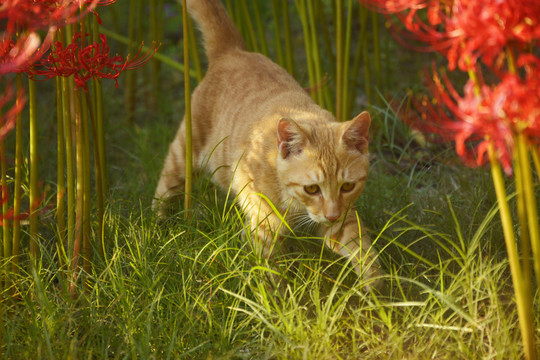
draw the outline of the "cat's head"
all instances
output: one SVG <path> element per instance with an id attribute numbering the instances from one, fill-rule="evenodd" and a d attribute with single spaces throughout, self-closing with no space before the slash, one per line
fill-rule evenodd
<path id="1" fill-rule="evenodd" d="M 369 165 L 369 158 L 368 149 L 370 118 L 368 112 L 363 112 L 351 120 L 343 123 L 323 121 L 312 121 L 297 122 L 289 118 L 283 118 L 278 121 L 277 130 L 277 144 L 278 148 L 277 163 L 278 176 L 284 190 L 289 195 L 304 205 L 310 218 L 315 222 L 329 225 L 343 221 L 353 202 L 363 191 L 368 173 Z"/>

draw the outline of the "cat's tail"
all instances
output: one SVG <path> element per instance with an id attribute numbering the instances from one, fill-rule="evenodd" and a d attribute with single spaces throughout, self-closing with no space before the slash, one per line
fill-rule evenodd
<path id="1" fill-rule="evenodd" d="M 243 38 L 225 9 L 220 0 L 187 0 L 187 7 L 188 11 L 197 23 L 203 35 L 205 48 L 207 56 L 210 62 L 217 57 L 233 49 L 245 49 L 245 44 Z"/>

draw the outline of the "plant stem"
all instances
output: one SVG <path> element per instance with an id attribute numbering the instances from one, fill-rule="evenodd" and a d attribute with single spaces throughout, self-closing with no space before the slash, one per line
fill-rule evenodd
<path id="1" fill-rule="evenodd" d="M 360 28 L 360 34 L 358 38 L 355 55 L 354 54 L 353 67 L 351 77 L 353 80 L 358 78 L 359 70 L 361 61 L 363 58 L 363 52 L 366 51 L 365 46 L 365 40 L 367 32 L 367 9 L 361 5 L 359 6 Z M 354 83 L 350 90 L 349 99 L 355 99 L 356 89 L 356 83 Z M 347 113 L 351 113 L 353 111 L 354 101 L 351 101 L 348 105 Z M 366 68 L 370 64 L 365 64 Z M 364 81 L 366 83 L 365 86 L 369 85 Z"/>
<path id="2" fill-rule="evenodd" d="M 258 37 L 259 37 L 258 41 L 260 45 L 260 51 L 263 55 L 267 56 L 269 55 L 268 46 L 262 23 L 261 13 L 259 8 L 258 1 L 253 1 L 252 3 L 254 7 L 255 21 L 257 29 Z"/>
<path id="3" fill-rule="evenodd" d="M 302 25 L 306 55 L 306 59 L 308 71 L 309 82 L 309 86 L 313 87 L 317 85 L 315 75 L 313 56 L 313 53 L 311 47 L 311 42 L 310 38 L 311 36 L 309 28 L 307 12 L 305 2 L 305 0 L 295 0 L 296 7 L 297 7 Z M 317 95 L 315 91 L 311 91 L 311 96 L 313 100 L 317 100 Z"/>
<path id="4" fill-rule="evenodd" d="M 255 52 L 260 52 L 258 43 L 252 21 L 251 22 L 251 17 L 250 12 L 246 0 L 240 0 L 241 12 L 243 21 L 242 22 L 245 26 L 245 30 L 244 34 L 246 35 L 246 40 L 248 40 L 251 45 L 251 49 Z M 239 20 L 240 23 L 240 19 Z"/>
<path id="5" fill-rule="evenodd" d="M 347 10 L 348 12 L 345 35 L 345 48 L 343 68 L 342 95 L 343 96 L 342 105 L 341 115 L 342 117 L 341 121 L 349 119 L 349 114 L 348 110 L 349 106 L 349 102 L 353 102 L 353 100 L 350 96 L 349 85 L 349 71 L 351 44 L 352 23 L 353 5 L 352 0 L 348 0 Z"/>
<path id="6" fill-rule="evenodd" d="M 3 266 L 6 266 L 12 254 L 11 248 L 12 244 L 10 233 L 10 223 L 8 214 L 9 210 L 8 193 L 7 173 L 7 169 L 5 151 L 5 143 L 3 138 L 0 142 L 0 179 L 2 202 L 2 208 L 3 220 L 2 224 L 3 234 L 3 260 L 7 262 Z M 2 272 L 5 272 L 6 269 L 2 268 Z M 7 275 L 6 280 L 7 282 Z M 1 113 L 0 116 L 1 119 Z"/>
<path id="7" fill-rule="evenodd" d="M 531 284 L 530 247 L 526 201 L 526 193 L 524 189 L 525 185 L 524 176 L 524 167 L 520 160 L 522 160 L 521 155 L 522 150 L 520 144 L 516 142 L 516 146 L 514 152 L 514 169 L 516 190 L 517 208 L 518 217 L 520 229 L 520 241 L 522 257 L 522 263 L 521 261 L 524 288 L 527 293 L 531 293 Z"/>
<path id="8" fill-rule="evenodd" d="M 277 62 L 281 67 L 285 67 L 285 61 L 283 51 L 281 44 L 282 39 L 281 30 L 281 26 L 279 21 L 280 17 L 280 9 L 279 4 L 280 0 L 271 0 L 274 24 L 274 28 L 275 34 L 274 36 Z"/>
<path id="9" fill-rule="evenodd" d="M 507 197 L 502 173 L 493 144 L 490 143 L 488 149 L 490 160 L 492 177 L 496 193 L 503 230 L 509 261 L 512 279 L 515 289 L 516 301 L 523 343 L 525 349 L 526 359 L 531 360 L 536 359 L 534 341 L 534 329 L 532 309 L 532 295 L 528 293 L 523 281 L 523 275 L 520 264 L 520 261 L 516 246 L 510 209 L 507 201 Z"/>
<path id="10" fill-rule="evenodd" d="M 66 191 L 65 178 L 65 153 L 63 107 L 64 109 L 62 91 L 62 77 L 56 77 L 57 99 L 57 195 L 56 212 L 58 235 L 57 248 L 58 254 L 62 254 L 62 249 L 64 245 L 64 241 L 66 228 L 65 219 L 65 198 L 64 196 Z M 59 255 L 59 267 L 63 268 L 63 257 Z"/>
<path id="11" fill-rule="evenodd" d="M 517 135 L 517 148 L 519 156 L 519 166 L 521 170 L 523 182 L 523 189 L 522 196 L 523 196 L 526 209 L 530 246 L 532 248 L 533 256 L 533 263 L 535 271 L 537 284 L 537 288 L 540 289 L 540 235 L 538 223 L 538 215 L 536 198 L 535 194 L 529 155 L 528 154 L 528 147 L 525 136 L 522 132 Z M 524 259 L 527 263 L 530 261 L 527 254 Z M 526 278 L 530 280 L 530 273 L 525 273 Z"/>
<path id="12" fill-rule="evenodd" d="M 307 1 L 308 16 L 309 20 L 308 22 L 310 27 L 311 34 L 310 39 L 312 43 L 311 45 L 312 55 L 314 62 L 315 80 L 315 84 L 318 88 L 317 93 L 318 100 L 318 104 L 328 109 L 329 111 L 334 112 L 334 104 L 332 103 L 329 91 L 329 87 L 323 84 L 323 78 L 318 40 L 316 25 L 315 11 L 314 10 L 312 1 Z"/>
<path id="13" fill-rule="evenodd" d="M 71 104 L 75 102 L 74 96 L 74 90 L 73 77 L 69 78 L 62 78 L 63 115 L 64 127 L 63 137 L 64 136 L 66 159 L 66 181 L 67 203 L 67 244 L 66 249 L 70 255 L 74 247 L 75 225 L 76 214 L 75 209 L 76 204 L 75 195 L 75 179 L 74 156 L 72 133 L 71 110 L 70 112 Z"/>
<path id="14" fill-rule="evenodd" d="M 153 58 L 157 59 L 163 63 L 169 66 L 182 72 L 186 71 L 185 70 L 184 65 L 180 63 L 172 58 L 156 52 L 153 56 Z M 123 36 L 119 34 L 102 27 L 99 27 L 100 32 L 115 40 L 125 44 L 129 44 L 130 42 L 129 38 Z M 196 79 L 199 77 L 194 70 L 190 70 L 189 73 L 192 78 Z M 148 51 L 151 49 L 146 46 L 142 46 L 142 51 Z"/>
<path id="15" fill-rule="evenodd" d="M 83 168 L 83 211 L 82 215 L 83 247 L 83 268 L 85 273 L 88 274 L 91 272 L 92 248 L 90 241 L 91 231 L 90 227 L 91 223 L 91 218 L 90 213 L 91 207 L 91 194 L 90 171 L 90 155 L 89 157 L 90 148 L 88 130 L 88 112 L 91 105 L 86 96 L 81 96 L 81 110 L 82 144 L 82 152 L 83 160 L 82 164 Z"/>
<path id="16" fill-rule="evenodd" d="M 35 81 L 29 78 L 29 94 L 30 142 L 30 213 L 29 217 L 30 227 L 29 231 L 30 239 L 30 254 L 33 261 L 37 261 L 38 255 L 38 242 L 37 238 L 38 218 L 39 197 L 38 180 L 38 144 L 37 121 L 36 94 Z"/>
<path id="17" fill-rule="evenodd" d="M 371 12 L 372 16 L 372 20 L 373 42 L 372 40 L 373 48 L 373 59 L 372 61 L 374 66 L 375 80 L 376 88 L 380 90 L 382 86 L 382 82 L 381 75 L 382 74 L 381 67 L 380 45 L 379 26 L 379 15 L 376 11 Z M 377 99 L 378 102 L 378 96 Z"/>
<path id="18" fill-rule="evenodd" d="M 185 40 L 184 42 L 184 66 L 186 70 L 184 73 L 185 107 L 185 144 L 186 148 L 185 171 L 185 212 L 187 218 L 191 207 L 192 185 L 192 136 L 191 113 L 191 95 L 189 69 L 189 47 Z M 182 0 L 183 5 L 182 9 L 183 29 L 184 38 L 187 39 L 189 35 L 189 31 L 187 17 L 188 17 L 187 12 L 186 0 Z"/>
<path id="19" fill-rule="evenodd" d="M 13 244 L 12 248 L 13 264 L 12 269 L 13 273 L 17 273 L 18 269 L 20 242 L 20 216 L 21 202 L 22 180 L 22 167 L 23 163 L 22 148 L 22 117 L 20 112 L 17 116 L 15 132 L 15 169 L 13 211 Z M 22 89 L 22 81 L 21 74 L 16 74 L 16 90 L 18 94 Z"/>
<path id="20" fill-rule="evenodd" d="M 343 0 L 336 0 L 337 7 L 336 8 L 336 118 L 339 122 L 343 121 L 342 109 L 343 109 L 342 103 L 343 99 L 343 86 L 342 84 L 344 79 L 343 74 L 343 68 L 344 64 L 343 57 Z"/>
<path id="21" fill-rule="evenodd" d="M 159 90 L 160 78 L 160 64 L 158 60 L 152 58 L 151 63 L 151 70 L 150 81 L 151 85 L 150 106 L 153 111 L 157 111 L 158 105 Z M 160 42 L 159 35 L 159 24 L 163 24 L 160 22 L 158 22 L 157 5 L 156 0 L 150 0 L 148 10 L 149 8 L 150 28 L 150 37 L 152 41 Z"/>
<path id="22" fill-rule="evenodd" d="M 94 102 L 94 107 L 95 111 L 90 113 L 94 140 L 95 174 L 96 192 L 98 204 L 97 205 L 97 215 L 98 221 L 97 238 L 99 242 L 99 248 L 102 256 L 105 256 L 104 219 L 105 196 L 108 192 L 108 177 L 105 152 L 105 135 L 103 109 L 103 99 L 101 79 L 93 78 Z M 96 42 L 99 34 L 98 27 L 97 18 L 94 16 L 93 33 Z M 89 94 L 87 100 L 90 104 Z"/>
<path id="23" fill-rule="evenodd" d="M 294 58 L 292 44 L 291 40 L 292 38 L 290 26 L 289 5 L 288 0 L 282 0 L 283 27 L 285 47 L 285 58 L 286 68 L 288 72 L 292 75 L 294 74 Z"/>
<path id="24" fill-rule="evenodd" d="M 127 120 L 132 123 L 134 115 L 135 99 L 135 93 L 136 77 L 137 73 L 135 71 L 131 71 L 126 74 L 125 82 L 126 80 L 125 99 L 125 108 Z M 130 0 L 130 6 L 128 22 L 128 40 L 127 42 L 128 54 L 133 54 L 134 50 L 134 46 L 136 34 L 137 15 L 139 14 L 140 2 L 139 0 Z"/>
<path id="25" fill-rule="evenodd" d="M 71 261 L 71 265 L 74 277 L 73 280 L 75 282 L 77 275 L 77 267 L 79 260 L 83 243 L 84 231 L 83 233 L 84 211 L 84 149 L 83 128 L 81 110 L 81 89 L 76 89 L 74 93 L 76 137 L 76 208 L 75 231 L 75 239 L 73 247 L 73 252 Z"/>
<path id="26" fill-rule="evenodd" d="M 191 61 L 192 61 L 195 69 L 196 79 L 199 84 L 203 78 L 203 71 L 200 57 L 195 36 L 194 27 L 192 19 L 188 16 L 187 20 L 189 28 L 188 34 L 190 50 Z"/>

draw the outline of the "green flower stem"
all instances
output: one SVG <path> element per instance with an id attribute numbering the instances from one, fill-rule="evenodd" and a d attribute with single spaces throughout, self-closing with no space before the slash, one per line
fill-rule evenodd
<path id="1" fill-rule="evenodd" d="M 537 205 L 531 168 L 527 142 L 524 133 L 517 134 L 517 146 L 519 157 L 519 166 L 522 172 L 523 186 L 522 197 L 523 195 L 526 209 L 530 243 L 533 255 L 533 264 L 536 276 L 537 288 L 540 289 L 540 235 L 538 223 L 538 216 Z M 526 273 L 526 277 L 530 277 L 530 273 Z M 525 261 L 529 261 L 528 256 L 526 256 Z"/>
<path id="2" fill-rule="evenodd" d="M 242 15 L 241 18 L 237 19 L 239 22 L 243 23 L 243 27 L 245 30 L 244 34 L 246 35 L 245 37 L 249 44 L 251 49 L 256 52 L 260 52 L 259 46 L 251 18 L 251 16 L 246 0 L 240 0 L 241 12 Z"/>
<path id="3" fill-rule="evenodd" d="M 383 76 L 384 80 L 383 87 L 384 95 L 390 88 L 390 80 L 392 77 L 392 68 L 390 62 L 390 49 L 391 37 L 389 31 L 385 31 L 383 40 L 384 64 Z M 388 26 L 386 20 L 385 22 L 385 30 Z"/>
<path id="4" fill-rule="evenodd" d="M 321 26 L 319 29 L 318 38 L 322 38 L 322 42 L 324 45 L 324 54 L 326 62 L 330 64 L 336 64 L 336 57 L 334 54 L 334 43 L 333 39 L 330 34 L 331 30 L 331 26 Z M 320 0 L 315 0 L 317 10 L 316 13 L 317 20 L 319 24 L 327 24 L 328 20 L 325 18 L 324 3 Z M 330 69 L 329 75 L 332 79 L 336 79 L 336 66 L 331 66 Z M 336 13 L 336 9 L 335 2 L 332 6 L 332 19 L 335 19 L 337 17 Z"/>
<path id="5" fill-rule="evenodd" d="M 2 212 L 4 216 L 2 225 L 3 233 L 3 260 L 8 261 L 12 254 L 11 253 L 12 241 L 10 233 L 10 221 L 8 220 L 9 202 L 5 200 L 2 205 Z M 7 171 L 6 159 L 5 152 L 5 144 L 4 140 L 0 140 L 0 182 L 2 194 L 2 198 L 8 194 Z"/>
<path id="6" fill-rule="evenodd" d="M 18 270 L 19 255 L 20 243 L 20 218 L 22 190 L 22 167 L 23 163 L 22 148 L 22 117 L 20 112 L 17 116 L 15 131 L 15 170 L 14 181 L 13 212 L 13 242 L 12 251 L 13 261 L 12 272 L 17 274 Z M 16 74 L 16 88 L 17 94 L 22 88 L 22 81 L 21 74 Z"/>
<path id="7" fill-rule="evenodd" d="M 305 0 L 294 0 L 298 11 L 302 26 L 304 38 L 305 47 L 306 55 L 306 60 L 308 71 L 309 83 L 311 87 L 318 85 L 315 77 L 314 62 L 312 56 L 313 53 L 311 47 L 311 35 L 309 29 L 308 19 L 306 7 Z M 315 91 L 311 91 L 311 97 L 317 102 L 317 95 Z"/>
<path id="8" fill-rule="evenodd" d="M 235 16 L 235 12 L 233 7 L 232 2 L 231 0 L 226 0 L 225 3 L 226 7 L 230 17 L 236 22 Z"/>
<path id="9" fill-rule="evenodd" d="M 126 74 L 125 81 L 126 81 L 125 88 L 125 109 L 127 118 L 130 123 L 133 119 L 134 115 L 136 83 L 136 72 L 131 71 Z M 135 49 L 136 32 L 137 20 L 137 16 L 139 12 L 140 4 L 140 0 L 130 0 L 130 7 L 128 21 L 128 39 L 127 44 L 128 50 L 128 54 L 133 54 Z"/>
<path id="10" fill-rule="evenodd" d="M 538 176 L 540 176 L 540 153 L 538 147 L 531 147 L 531 152 L 537 175 Z"/>
<path id="11" fill-rule="evenodd" d="M 314 85 L 318 87 L 317 92 L 316 90 L 319 105 L 323 106 L 331 112 L 334 112 L 334 103 L 331 101 L 330 88 L 323 83 L 323 76 L 320 55 L 316 25 L 315 10 L 312 1 L 307 1 L 307 5 L 309 21 L 308 21 L 311 34 L 310 39 L 312 43 L 311 45 L 312 55 L 314 61 L 315 81 Z"/>
<path id="12" fill-rule="evenodd" d="M 88 114 L 91 104 L 87 99 L 90 97 L 81 96 L 81 123 L 82 129 L 82 152 L 83 160 L 82 164 L 83 168 L 83 211 L 82 215 L 83 247 L 83 269 L 88 275 L 91 271 L 92 251 L 91 238 L 91 218 L 90 214 L 91 208 L 91 194 L 90 171 L 90 146 L 88 130 Z"/>
<path id="13" fill-rule="evenodd" d="M 66 166 L 66 182 L 67 204 L 67 243 L 67 247 L 68 255 L 72 253 L 74 247 L 75 225 L 76 214 L 75 211 L 76 202 L 75 195 L 75 178 L 74 155 L 73 142 L 72 138 L 71 105 L 74 101 L 74 84 L 73 77 L 68 78 L 62 78 L 62 85 L 64 134 L 63 132 L 65 146 Z"/>
<path id="14" fill-rule="evenodd" d="M 382 86 L 382 81 L 381 58 L 380 45 L 381 39 L 380 41 L 379 24 L 379 15 L 376 11 L 371 12 L 372 18 L 372 26 L 373 38 L 372 42 L 373 46 L 373 59 L 372 61 L 374 69 L 375 81 L 376 87 L 380 90 Z"/>
<path id="15" fill-rule="evenodd" d="M 520 228 L 520 242 L 522 257 L 522 268 L 524 285 L 530 293 L 531 289 L 531 283 L 530 248 L 527 212 L 525 201 L 524 183 L 523 172 L 523 167 L 521 163 L 520 150 L 519 144 L 515 144 L 517 145 L 514 151 L 514 171 L 516 191 L 517 209 L 518 217 Z"/>
<path id="16" fill-rule="evenodd" d="M 511 214 L 507 199 L 503 175 L 492 143 L 488 149 L 490 160 L 492 177 L 496 193 L 503 230 L 514 288 L 521 332 L 525 351 L 526 359 L 531 360 L 536 359 L 536 352 L 534 342 L 534 329 L 532 309 L 532 295 L 528 293 L 523 281 L 523 275 L 514 235 Z"/>
<path id="17" fill-rule="evenodd" d="M 367 35 L 362 38 L 363 42 L 360 46 L 363 48 L 362 54 L 363 60 L 364 76 L 364 80 L 366 96 L 369 105 L 373 103 L 373 91 L 371 81 L 371 67 L 370 65 L 372 61 L 369 59 L 368 44 L 368 39 Z M 367 9 L 365 9 L 366 12 L 365 17 L 366 22 L 368 18 L 367 14 L 369 14 Z"/>
<path id="18" fill-rule="evenodd" d="M 343 100 L 343 83 L 344 79 L 343 72 L 344 63 L 343 56 L 344 58 L 343 43 L 343 0 L 336 0 L 337 7 L 336 10 L 336 79 L 336 115 L 337 121 L 343 121 L 344 117 L 342 114 L 343 106 L 342 104 Z"/>
<path id="19" fill-rule="evenodd" d="M 105 135 L 103 109 L 103 96 L 101 79 L 93 78 L 94 104 L 94 112 L 90 112 L 94 145 L 96 194 L 98 203 L 97 206 L 97 217 L 98 223 L 97 236 L 100 246 L 98 247 L 102 256 L 105 256 L 106 251 L 104 233 L 104 218 L 105 196 L 108 192 L 108 175 L 106 163 L 105 148 Z M 99 34 L 99 25 L 97 21 L 97 17 L 94 17 L 93 28 L 93 35 L 96 42 Z M 87 102 L 90 103 L 89 94 L 87 94 Z"/>
<path id="20" fill-rule="evenodd" d="M 151 65 L 151 73 L 149 81 L 151 85 L 150 106 L 153 111 L 156 111 L 158 107 L 159 85 L 160 83 L 160 64 L 158 60 L 152 59 L 150 61 Z M 149 0 L 149 4 L 148 9 L 149 9 L 150 27 L 150 37 L 153 41 L 160 42 L 159 35 L 159 24 L 163 23 L 158 21 L 158 15 L 157 11 L 158 9 L 157 0 Z"/>
<path id="21" fill-rule="evenodd" d="M 86 220 L 83 218 L 84 208 L 84 145 L 82 117 L 81 110 L 81 90 L 76 88 L 74 95 L 75 122 L 76 142 L 76 207 L 75 230 L 75 240 L 73 246 L 73 250 L 71 262 L 72 267 L 72 271 L 74 271 L 74 276 L 76 276 L 76 269 L 80 256 L 83 243 L 83 222 Z"/>
<path id="22" fill-rule="evenodd" d="M 185 180 L 185 209 L 186 218 L 188 216 L 192 201 L 192 167 L 192 135 L 191 112 L 191 94 L 189 68 L 189 47 L 184 40 L 184 66 L 186 71 L 184 71 L 185 99 L 185 143 L 186 147 Z M 185 38 L 188 38 L 189 31 L 187 17 L 188 19 L 187 11 L 186 0 L 182 0 L 182 5 L 183 33 Z"/>
<path id="23" fill-rule="evenodd" d="M 516 146 L 514 150 L 514 167 L 516 191 L 517 211 L 520 229 L 519 236 L 521 255 L 522 287 L 520 296 L 525 297 L 532 297 L 531 264 L 531 256 L 530 241 L 528 225 L 528 210 L 526 204 L 527 191 L 525 190 L 526 182 L 524 178 L 525 168 L 529 164 L 523 164 L 522 159 L 522 150 L 518 139 L 519 135 L 516 138 Z M 518 298 L 517 290 L 519 288 L 515 287 L 516 299 Z M 524 343 L 524 347 L 527 347 L 525 340 Z M 525 327 L 529 325 L 521 325 Z M 520 323 L 522 321 L 520 317 Z"/>
<path id="24" fill-rule="evenodd" d="M 354 57 L 351 78 L 354 79 L 358 79 L 360 64 L 362 61 L 364 52 L 368 50 L 365 47 L 366 43 L 365 39 L 367 35 L 367 20 L 368 12 L 366 8 L 360 5 L 358 14 L 360 19 L 360 33 L 358 39 L 356 50 Z M 356 92 L 356 87 L 354 83 L 351 87 L 349 97 L 350 99 L 354 99 Z M 348 102 L 348 107 L 347 112 L 350 113 L 353 111 L 354 101 Z M 364 81 L 366 87 L 369 86 L 368 82 Z M 365 67 L 369 67 L 369 64 L 365 64 L 364 68 Z"/>
<path id="25" fill-rule="evenodd" d="M 353 5 L 352 0 L 348 0 L 347 8 L 348 12 L 345 34 L 345 48 L 343 68 L 342 95 L 343 96 L 341 114 L 341 121 L 348 119 L 349 115 L 348 109 L 349 107 L 349 101 L 353 100 L 350 96 L 349 83 L 349 71 L 351 44 L 352 23 Z"/>
<path id="26" fill-rule="evenodd" d="M 57 251 L 61 255 L 64 242 L 66 228 L 65 217 L 65 200 L 64 196 L 66 192 L 65 177 L 65 155 L 64 128 L 63 96 L 62 95 L 62 77 L 56 77 L 57 105 L 57 195 L 56 212 L 58 236 Z M 59 256 L 60 267 L 62 267 L 63 256 Z"/>
<path id="27" fill-rule="evenodd" d="M 172 58 L 156 52 L 153 56 L 153 58 L 157 59 L 163 63 L 169 66 L 182 72 L 186 71 L 184 64 L 180 63 Z M 104 34 L 111 38 L 124 44 L 129 44 L 130 42 L 129 38 L 123 36 L 119 34 L 109 30 L 103 27 L 99 27 L 99 31 Z M 193 70 L 188 70 L 189 75 L 194 79 L 198 79 L 196 72 Z M 146 46 L 142 46 L 142 51 L 145 52 L 150 50 L 150 48 Z"/>
<path id="28" fill-rule="evenodd" d="M 288 0 L 282 0 L 283 27 L 284 38 L 285 48 L 285 58 L 286 68 L 288 72 L 292 75 L 294 74 L 294 59 L 292 43 L 291 38 L 292 40 L 290 25 L 289 4 Z"/>
<path id="29" fill-rule="evenodd" d="M 281 29 L 281 25 L 279 20 L 281 16 L 280 7 L 280 0 L 271 0 L 275 35 L 274 34 L 275 44 L 275 48 L 276 52 L 277 62 L 280 66 L 285 68 L 285 61 L 283 49 L 281 44 L 282 38 Z"/>
<path id="30" fill-rule="evenodd" d="M 188 15 L 188 20 L 187 18 L 189 29 L 188 34 L 190 50 L 190 56 L 193 63 L 197 82 L 200 83 L 203 78 L 203 71 L 202 64 L 198 49 L 195 35 L 194 26 L 192 19 Z"/>
<path id="31" fill-rule="evenodd" d="M 252 3 L 254 7 L 255 20 L 258 36 L 258 42 L 260 45 L 260 52 L 266 56 L 269 56 L 268 45 L 264 31 L 264 28 L 262 22 L 261 14 L 259 6 L 258 1 L 253 1 Z"/>
<path id="32" fill-rule="evenodd" d="M 30 123 L 29 127 L 30 131 L 30 211 L 29 220 L 30 226 L 29 230 L 30 240 L 30 253 L 32 260 L 37 261 L 39 249 L 38 244 L 38 236 L 37 232 L 38 228 L 38 213 L 39 201 L 38 174 L 38 133 L 37 124 L 36 91 L 35 81 L 29 78 L 29 113 Z"/>
<path id="33" fill-rule="evenodd" d="M 93 79 L 93 84 L 95 104 L 94 105 L 95 112 L 90 110 L 90 122 L 92 126 L 93 141 L 94 145 L 95 177 L 95 181 L 97 200 L 97 220 L 98 224 L 97 233 L 97 238 L 100 244 L 99 248 L 102 256 L 105 255 L 104 220 L 105 195 L 107 191 L 106 186 L 107 180 L 105 166 L 105 152 L 104 129 L 102 97 L 102 88 L 100 79 Z M 87 103 L 91 103 L 90 94 L 86 93 Z"/>

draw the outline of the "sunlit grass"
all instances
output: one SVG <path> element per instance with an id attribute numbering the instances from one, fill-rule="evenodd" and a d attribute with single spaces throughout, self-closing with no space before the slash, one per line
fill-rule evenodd
<path id="1" fill-rule="evenodd" d="M 27 260 L 20 263 L 5 293 L 2 356 L 12 359 L 431 359 L 522 359 L 517 315 L 491 179 L 486 171 L 461 167 L 447 147 L 418 141 L 388 103 L 372 108 L 371 170 L 366 188 L 356 205 L 383 263 L 385 285 L 380 291 L 364 292 L 365 280 L 358 279 L 348 261 L 325 249 L 322 242 L 301 232 L 287 239 L 287 252 L 271 263 L 257 257 L 242 235 L 244 228 L 242 214 L 229 197 L 203 176 L 194 181 L 192 218 L 185 219 L 181 202 L 166 222 L 158 224 L 149 206 L 168 145 L 184 111 L 181 72 L 164 66 L 157 114 L 144 100 L 125 114 L 121 97 L 105 84 L 106 143 L 111 185 L 104 221 L 105 255 L 96 250 L 91 272 L 81 274 L 74 291 L 70 291 L 73 274 L 60 267 L 55 245 L 58 231 L 49 212 L 42 214 L 38 268 L 32 270 Z M 362 45 L 350 50 L 355 53 L 350 86 L 357 92 L 374 90 L 369 82 L 370 66 L 359 61 L 370 54 L 362 49 L 374 36 L 364 23 L 355 41 Z M 302 32 L 300 19 L 286 19 L 290 14 L 282 14 L 283 40 L 299 42 L 297 36 L 286 36 L 290 20 L 295 35 Z M 414 71 L 406 68 L 388 86 L 401 89 Z M 304 86 L 309 76 L 301 58 L 294 65 L 294 72 Z M 40 172 L 55 167 L 47 162 L 54 149 L 42 147 Z M 278 291 L 268 281 L 277 268 L 286 280 Z M 352 97 L 350 103 L 341 105 L 350 113 L 353 106 L 365 106 L 366 96 Z M 141 80 L 131 88 L 140 98 L 150 88 Z M 293 73 L 292 52 L 284 50 L 282 63 Z M 163 51 L 173 59 L 182 49 L 169 44 Z M 384 60 L 409 64 L 408 53 Z M 289 7 L 292 14 L 295 4 L 282 1 L 276 12 Z M 40 135 L 47 139 L 52 130 L 40 126 Z M 178 31 L 169 20 L 165 27 L 169 33 Z M 24 236 L 22 250 L 28 252 L 28 239 Z M 304 54 L 303 47 L 297 49 L 295 56 Z M 331 57 L 321 59 L 326 68 Z M 28 225 L 22 224 L 22 232 L 28 232 Z M 515 190 L 509 181 L 509 195 Z M 126 117 L 134 119 L 127 126 Z M 534 309 L 539 307 L 537 294 Z"/>
<path id="2" fill-rule="evenodd" d="M 4 335 L 6 339 L 5 355 L 10 358 L 41 358 L 278 359 L 428 359 L 483 358 L 520 359 L 521 350 L 507 262 L 500 248 L 502 237 L 495 231 L 500 225 L 489 194 L 475 196 L 452 190 L 454 186 L 465 188 L 475 172 L 455 165 L 432 164 L 430 171 L 446 176 L 446 181 L 426 183 L 422 173 L 392 173 L 389 160 L 376 156 L 368 185 L 358 204 L 383 260 L 386 286 L 380 291 L 366 292 L 347 261 L 324 249 L 320 241 L 303 237 L 289 240 L 288 253 L 277 258 L 277 267 L 288 280 L 280 291 L 268 286 L 268 275 L 276 267 L 256 257 L 250 245 L 242 239 L 243 223 L 233 204 L 205 178 L 199 178 L 194 185 L 195 217 L 185 221 L 180 203 L 176 214 L 163 224 L 157 223 L 149 208 L 153 182 L 142 183 L 136 178 L 111 184 L 120 195 L 140 183 L 141 198 L 114 196 L 105 218 L 105 233 L 109 250 L 104 258 L 95 256 L 93 273 L 84 276 L 74 299 L 69 291 L 69 276 L 57 270 L 52 247 L 42 244 L 40 266 L 35 273 L 20 273 L 15 282 L 15 295 L 6 305 Z M 149 172 L 153 172 L 147 132 L 130 132 L 129 165 L 122 170 L 129 173 L 147 163 Z"/>

